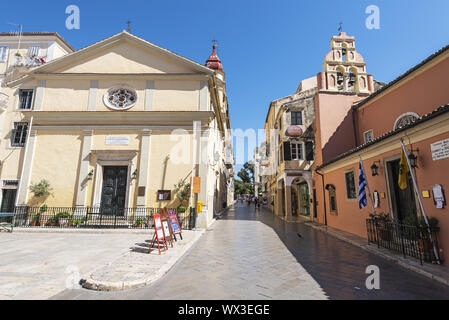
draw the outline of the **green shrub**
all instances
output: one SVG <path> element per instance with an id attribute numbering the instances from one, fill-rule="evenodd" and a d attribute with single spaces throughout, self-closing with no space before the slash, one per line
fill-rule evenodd
<path id="1" fill-rule="evenodd" d="M 57 214 L 57 216 L 59 219 L 62 218 L 69 218 L 71 216 L 70 213 L 66 212 L 61 212 Z"/>
<path id="2" fill-rule="evenodd" d="M 187 209 L 185 206 L 180 205 L 177 209 L 177 212 L 180 213 L 185 213 Z"/>
<path id="3" fill-rule="evenodd" d="M 34 195 L 36 197 L 42 197 L 51 195 L 52 193 L 51 191 L 53 190 L 50 185 L 49 181 L 42 179 L 39 183 L 35 184 L 31 184 L 30 189 L 30 190 Z"/>

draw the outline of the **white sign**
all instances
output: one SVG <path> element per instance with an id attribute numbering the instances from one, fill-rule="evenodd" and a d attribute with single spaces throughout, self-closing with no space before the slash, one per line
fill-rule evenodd
<path id="1" fill-rule="evenodd" d="M 447 158 L 449 158 L 449 138 L 445 140 L 439 141 L 435 143 L 431 144 L 432 159 L 435 161 Z"/>
<path id="2" fill-rule="evenodd" d="M 106 145 L 129 145 L 130 141 L 130 140 L 128 136 L 106 136 Z"/>

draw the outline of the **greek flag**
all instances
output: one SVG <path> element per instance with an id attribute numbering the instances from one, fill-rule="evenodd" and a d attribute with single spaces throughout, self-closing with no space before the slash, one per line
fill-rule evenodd
<path id="1" fill-rule="evenodd" d="M 362 209 L 367 206 L 367 198 L 365 188 L 367 185 L 367 183 L 365 177 L 365 173 L 363 167 L 362 161 L 360 159 L 359 168 L 359 199 L 358 197 L 359 203 L 359 208 Z"/>

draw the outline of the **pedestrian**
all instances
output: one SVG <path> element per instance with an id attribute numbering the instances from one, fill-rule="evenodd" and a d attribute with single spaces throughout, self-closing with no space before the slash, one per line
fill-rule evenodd
<path id="1" fill-rule="evenodd" d="M 255 210 L 258 206 L 258 198 L 256 197 L 255 196 L 254 200 Z"/>

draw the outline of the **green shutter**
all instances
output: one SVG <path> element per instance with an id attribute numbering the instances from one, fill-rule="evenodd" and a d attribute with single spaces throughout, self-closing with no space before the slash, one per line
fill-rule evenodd
<path id="1" fill-rule="evenodd" d="M 285 141 L 284 144 L 284 160 L 286 161 L 290 161 L 291 159 L 291 146 L 289 141 Z"/>
<path id="2" fill-rule="evenodd" d="M 314 159 L 314 143 L 312 142 L 306 142 L 306 160 L 309 161 L 313 161 Z"/>

